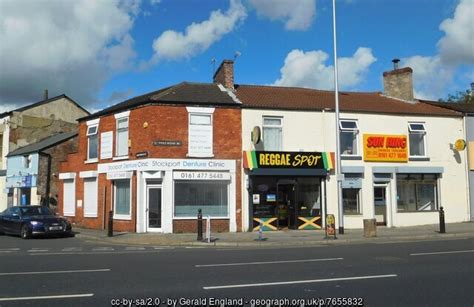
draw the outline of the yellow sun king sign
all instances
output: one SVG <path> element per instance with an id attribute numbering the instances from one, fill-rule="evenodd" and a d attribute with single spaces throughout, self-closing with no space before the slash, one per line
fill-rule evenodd
<path id="1" fill-rule="evenodd" d="M 408 143 L 406 135 L 390 135 L 368 134 L 363 134 L 364 154 L 364 161 L 382 162 L 408 162 Z"/>

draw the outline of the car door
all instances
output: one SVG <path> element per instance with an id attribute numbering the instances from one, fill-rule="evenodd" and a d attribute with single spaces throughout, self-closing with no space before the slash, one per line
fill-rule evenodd
<path id="1" fill-rule="evenodd" d="M 13 208 L 7 208 L 0 216 L 0 226 L 2 231 L 6 233 L 10 233 L 11 232 L 10 227 L 11 229 L 11 209 Z"/>
<path id="2" fill-rule="evenodd" d="M 20 207 L 12 207 L 11 210 L 10 229 L 12 233 L 16 234 L 20 234 L 21 227 L 21 223 L 22 221 L 21 216 Z"/>

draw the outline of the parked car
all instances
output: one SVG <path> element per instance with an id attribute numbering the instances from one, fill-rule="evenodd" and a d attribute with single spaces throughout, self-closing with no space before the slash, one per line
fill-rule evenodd
<path id="1" fill-rule="evenodd" d="M 66 219 L 55 215 L 48 207 L 42 206 L 14 206 L 16 207 L 11 207 L 0 213 L 0 233 L 19 235 L 24 239 L 27 239 L 35 235 L 63 235 L 68 236 L 72 235 L 72 227 L 70 222 Z"/>

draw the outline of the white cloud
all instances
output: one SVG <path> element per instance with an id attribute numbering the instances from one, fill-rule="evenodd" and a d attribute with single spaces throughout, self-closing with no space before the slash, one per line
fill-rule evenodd
<path id="1" fill-rule="evenodd" d="M 206 50 L 214 43 L 222 38 L 226 34 L 230 32 L 242 21 L 246 18 L 247 14 L 245 8 L 239 0 L 231 0 L 229 9 L 224 14 L 219 10 L 211 12 L 209 19 L 199 23 L 193 23 L 186 28 L 184 33 L 171 30 L 167 30 L 154 40 L 153 47 L 155 53 L 152 60 L 152 64 L 162 59 L 175 60 L 185 58 L 189 58 Z"/>
<path id="2" fill-rule="evenodd" d="M 139 10 L 140 1 L 92 1 L 87 0 L 67 1 L 57 0 L 43 1 L 25 0 L 21 1 L 11 0 L 3 0 L 1 5 L 2 11 L 0 17 L 0 102 L 5 103 L 32 102 L 40 100 L 44 89 L 49 89 L 50 96 L 65 93 L 82 104 L 90 104 L 106 80 L 114 73 L 129 68 L 135 55 L 133 48 L 134 41 L 130 34 L 134 19 Z"/>
<path id="3" fill-rule="evenodd" d="M 414 56 L 412 57 L 402 59 L 402 67 L 407 66 L 413 68 L 414 93 L 415 97 L 421 99 L 436 100 L 442 96 L 446 87 L 452 80 L 454 71 L 453 68 L 448 67 L 443 64 L 439 56 Z"/>
<path id="4" fill-rule="evenodd" d="M 474 1 L 470 0 L 462 0 L 456 8 L 453 18 L 446 19 L 440 24 L 439 28 L 445 32 L 445 36 L 439 40 L 438 45 L 439 53 L 443 62 L 447 64 L 474 64 Z"/>
<path id="5" fill-rule="evenodd" d="M 281 78 L 275 81 L 273 85 L 284 86 L 293 86 L 310 88 L 325 89 L 329 90 L 334 89 L 334 67 L 325 63 L 329 58 L 328 54 L 320 50 L 304 52 L 305 51 L 294 49 L 286 57 L 284 65 L 281 69 Z M 338 59 L 338 81 L 340 88 L 350 88 L 355 86 L 362 81 L 371 64 L 375 62 L 376 58 L 374 57 L 370 48 L 359 47 L 352 57 L 344 57 Z"/>
<path id="6" fill-rule="evenodd" d="M 267 17 L 272 20 L 280 20 L 285 22 L 285 28 L 288 30 L 307 30 L 311 25 L 316 13 L 316 0 L 297 0 L 299 1 L 291 0 L 250 0 L 251 5 L 256 9 L 258 15 Z"/>

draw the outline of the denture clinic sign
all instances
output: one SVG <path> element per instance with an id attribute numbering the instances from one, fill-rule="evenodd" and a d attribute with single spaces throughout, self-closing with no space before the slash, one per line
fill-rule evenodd
<path id="1" fill-rule="evenodd" d="M 363 134 L 364 157 L 364 161 L 381 162 L 408 162 L 408 143 L 406 135 L 391 135 L 369 134 Z"/>

